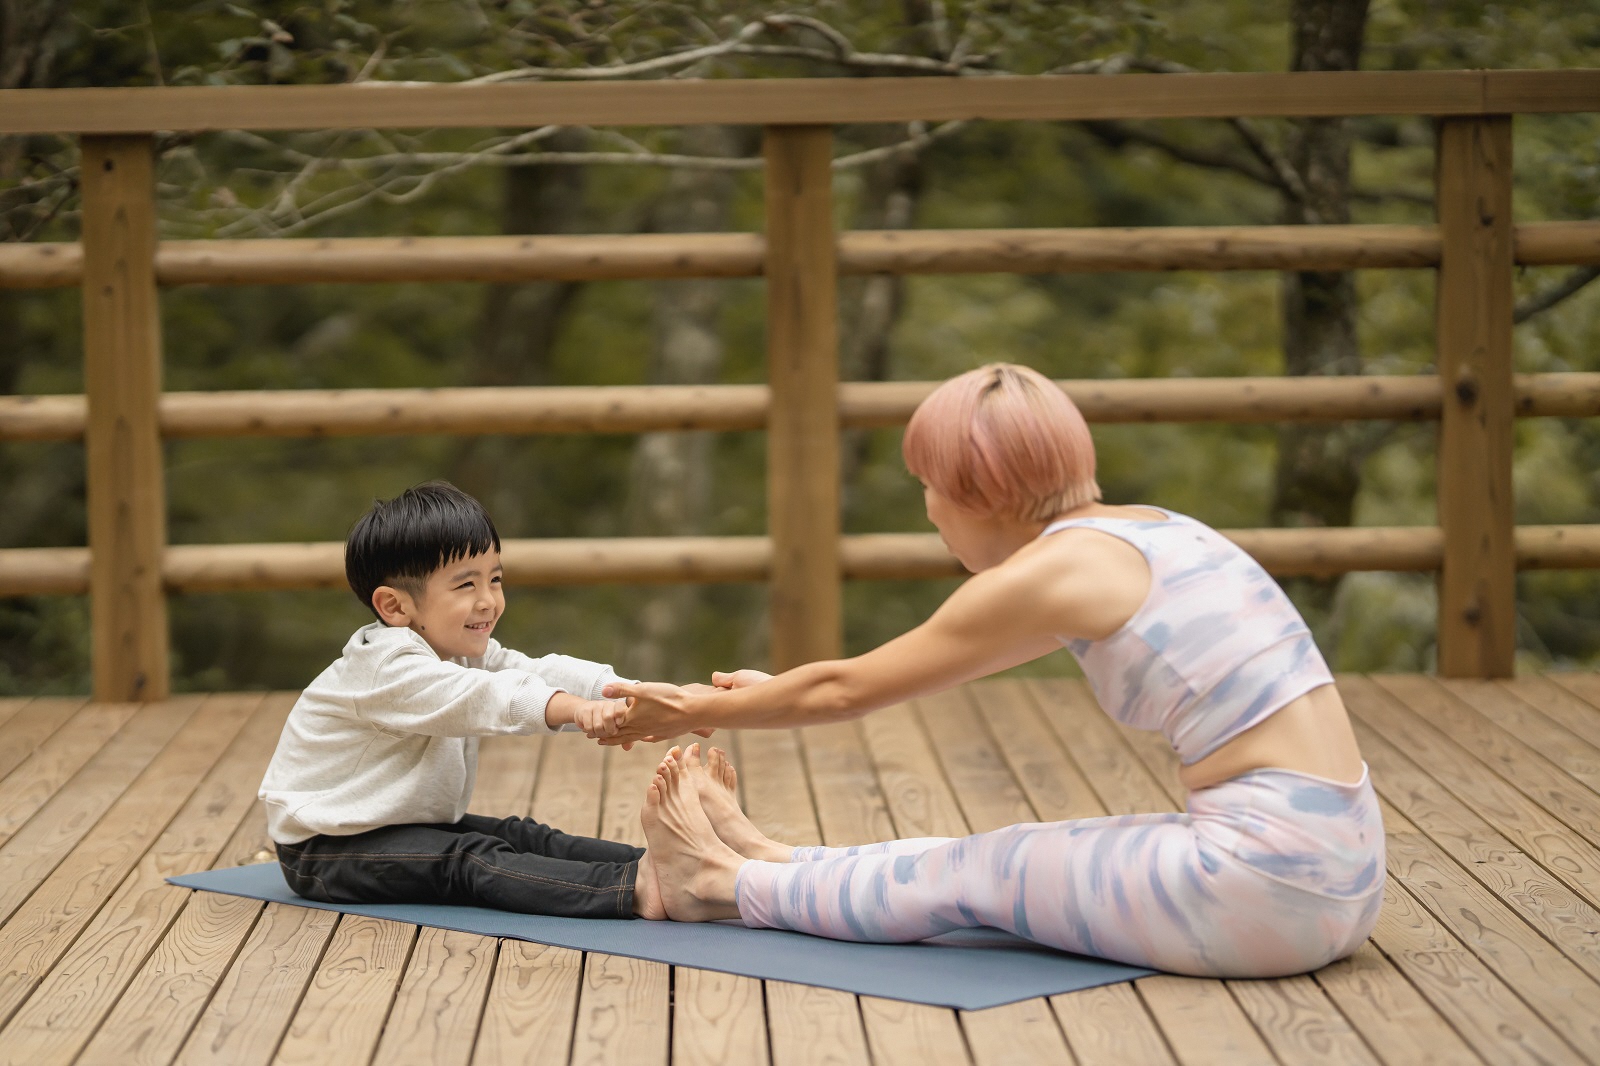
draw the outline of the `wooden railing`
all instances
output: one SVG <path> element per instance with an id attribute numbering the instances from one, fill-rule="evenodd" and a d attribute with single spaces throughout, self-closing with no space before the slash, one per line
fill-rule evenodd
<path id="1" fill-rule="evenodd" d="M 948 576 L 961 572 L 933 535 L 839 536 L 839 429 L 902 424 L 934 384 L 838 382 L 835 285 L 838 274 L 1416 268 L 1438 270 L 1437 376 L 1062 382 L 1092 422 L 1440 420 L 1438 527 L 1229 531 L 1229 535 L 1279 575 L 1381 570 L 1440 572 L 1439 672 L 1452 676 L 1504 676 L 1512 672 L 1515 570 L 1600 566 L 1600 526 L 1512 527 L 1511 426 L 1515 417 L 1600 415 L 1600 374 L 1511 374 L 1513 266 L 1600 264 L 1600 222 L 1511 224 L 1510 114 L 1600 110 L 1600 70 L 1423 73 L 1163 75 L 1117 77 L 666 82 L 653 83 L 32 90 L 0 92 L 0 134 L 53 132 L 82 136 L 82 242 L 0 245 L 0 288 L 81 287 L 85 328 L 85 396 L 0 397 L 0 440 L 85 440 L 90 547 L 0 550 L 0 594 L 90 593 L 96 698 L 160 698 L 169 690 L 165 594 L 174 591 L 335 587 L 343 583 L 340 544 L 167 546 L 162 438 L 430 433 L 522 433 L 764 429 L 768 432 L 769 537 L 507 541 L 508 581 L 530 583 L 770 581 L 773 659 L 777 667 L 840 653 L 839 579 Z M 598 125 L 758 124 L 765 126 L 766 234 L 156 242 L 153 130 L 523 126 L 548 123 Z M 1438 118 L 1438 225 L 971 231 L 832 232 L 831 126 L 840 123 L 976 118 L 1056 120 L 1410 114 Z M 768 385 L 162 393 L 158 285 L 719 277 L 767 278 Z"/>

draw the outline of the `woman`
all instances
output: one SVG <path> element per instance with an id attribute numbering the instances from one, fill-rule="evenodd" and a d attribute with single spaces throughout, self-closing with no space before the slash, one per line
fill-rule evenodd
<path id="1" fill-rule="evenodd" d="M 843 720 L 1024 663 L 1066 644 L 1109 715 L 1131 726 L 1163 732 L 1180 756 L 1188 811 L 1021 825 L 957 840 L 896 841 L 856 848 L 783 851 L 741 855 L 721 841 L 697 798 L 696 773 L 669 759 L 648 795 L 643 818 L 669 916 L 683 921 L 741 917 L 746 923 L 861 941 L 911 941 L 967 926 L 993 926 L 1062 949 L 1190 975 L 1266 978 L 1312 970 L 1354 951 L 1375 924 L 1384 876 L 1383 835 L 1377 801 L 1333 680 L 1302 619 L 1269 575 L 1229 541 L 1199 522 L 1157 507 L 1101 505 L 1090 433 L 1075 406 L 1045 378 L 1023 367 L 993 364 L 947 381 L 918 408 L 904 436 L 904 460 L 924 485 L 927 513 L 951 551 L 974 573 L 925 624 L 856 659 L 811 663 L 772 678 L 750 671 L 718 677 L 719 691 L 690 691 L 659 684 L 617 684 L 606 693 L 634 700 L 614 744 L 710 727 L 777 728 Z"/>

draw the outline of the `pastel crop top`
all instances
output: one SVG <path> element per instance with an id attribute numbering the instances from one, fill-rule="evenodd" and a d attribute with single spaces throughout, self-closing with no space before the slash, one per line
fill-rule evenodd
<path id="1" fill-rule="evenodd" d="M 1149 565 L 1153 576 L 1147 598 L 1126 624 L 1103 640 L 1062 640 L 1078 661 L 1102 708 L 1115 719 L 1137 729 L 1161 731 L 1186 765 L 1199 760 L 1299 696 L 1334 680 L 1304 621 L 1280 587 L 1255 560 L 1215 530 L 1191 518 L 1159 508 L 1165 519 L 1082 518 L 1052 523 L 1040 536 L 1074 528 L 1095 529 L 1137 547 Z"/>

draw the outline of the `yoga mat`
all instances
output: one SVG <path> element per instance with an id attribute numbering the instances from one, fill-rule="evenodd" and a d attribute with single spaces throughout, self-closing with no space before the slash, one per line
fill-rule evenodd
<path id="1" fill-rule="evenodd" d="M 845 942 L 780 930 L 750 929 L 735 923 L 688 923 L 536 916 L 468 906 L 413 904 L 350 905 L 317 903 L 293 894 L 276 864 L 267 863 L 198 873 L 167 879 L 178 886 L 268 901 L 654 961 L 766 979 L 814 985 L 853 993 L 967 1010 L 973 1010 L 1138 978 L 1154 971 L 1056 951 L 992 929 L 963 930 L 914 944 L 868 944 Z"/>

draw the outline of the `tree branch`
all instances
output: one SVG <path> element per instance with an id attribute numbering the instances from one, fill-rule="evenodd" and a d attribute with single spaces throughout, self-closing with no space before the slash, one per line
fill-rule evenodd
<path id="1" fill-rule="evenodd" d="M 1079 124 L 1087 131 L 1112 148 L 1120 148 L 1124 143 L 1132 142 L 1155 148 L 1176 160 L 1208 168 L 1232 171 L 1263 184 L 1278 186 L 1275 178 L 1257 160 L 1214 148 L 1185 145 L 1153 130 L 1118 121 L 1092 120 Z"/>
<path id="2" fill-rule="evenodd" d="M 1516 303 L 1513 314 L 1513 324 L 1519 324 L 1573 296 L 1600 276 L 1600 265 L 1591 265 L 1574 269 L 1558 282 Z"/>

